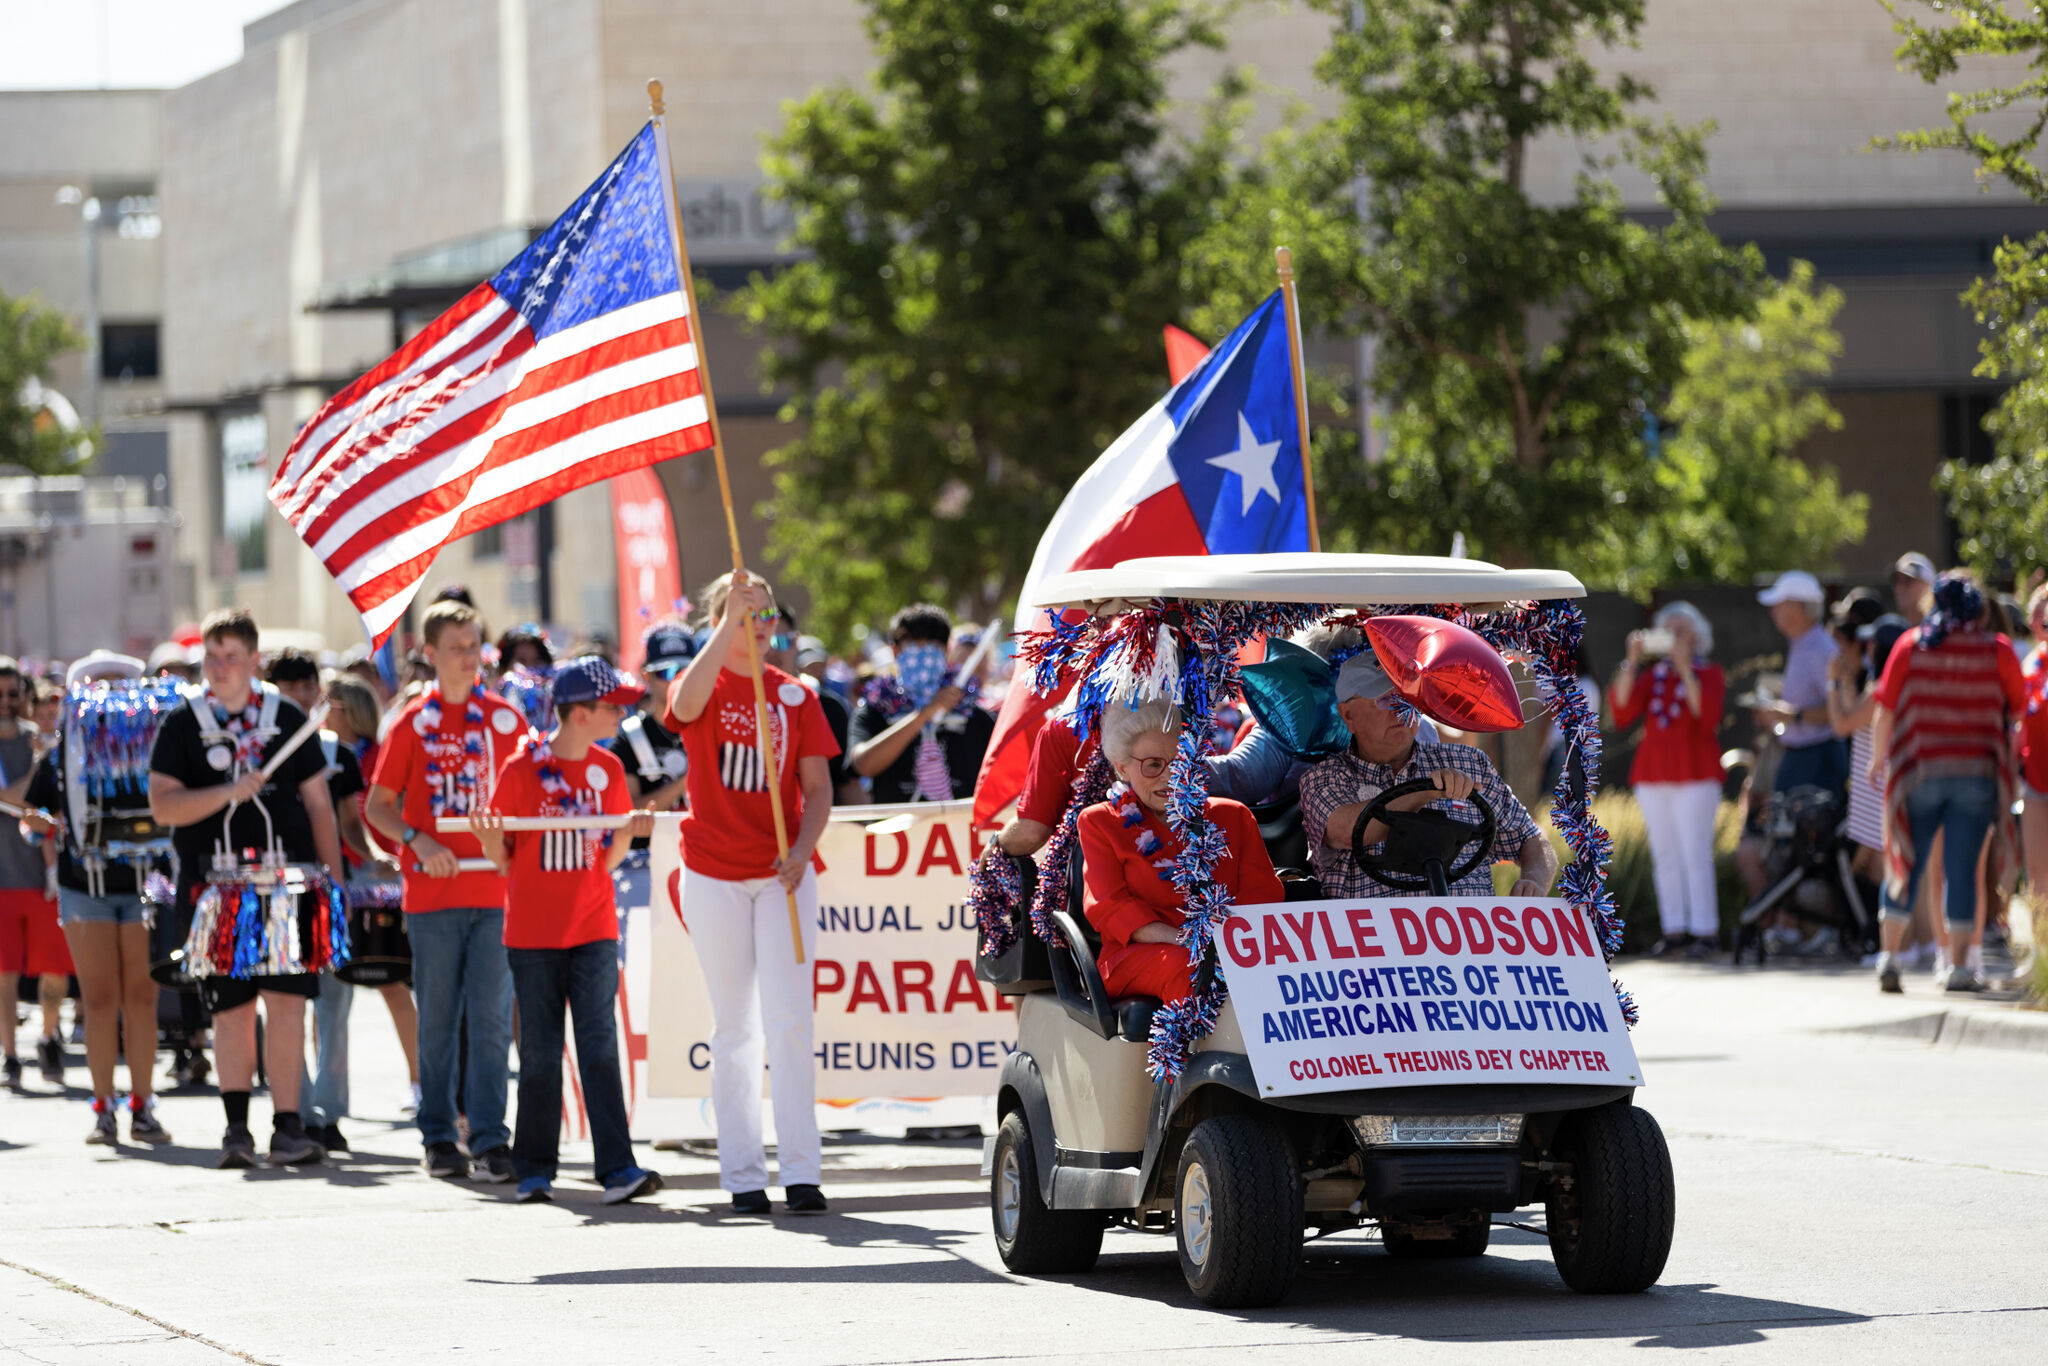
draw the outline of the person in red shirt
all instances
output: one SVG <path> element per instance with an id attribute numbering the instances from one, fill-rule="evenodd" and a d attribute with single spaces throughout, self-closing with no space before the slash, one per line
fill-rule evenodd
<path id="1" fill-rule="evenodd" d="M 519 1013 L 520 1069 L 518 1123 L 513 1146 L 520 1203 L 549 1201 L 558 1165 L 565 1008 L 573 1022 L 576 1055 L 594 1148 L 595 1172 L 608 1205 L 661 1189 L 660 1177 L 634 1164 L 620 1068 L 615 1013 L 619 982 L 618 925 L 611 873 L 624 862 L 634 839 L 652 835 L 652 810 L 642 810 L 622 829 L 506 832 L 503 818 L 623 815 L 633 809 L 624 766 L 599 743 L 615 738 L 620 723 L 645 690 L 600 657 L 588 654 L 569 661 L 553 675 L 557 728 L 546 738 L 530 736 L 500 771 L 490 812 L 476 819 L 476 834 L 487 858 L 508 874 L 504 937 Z"/>
<path id="2" fill-rule="evenodd" d="M 2024 790 L 2022 817 L 2022 840 L 2028 888 L 2037 899 L 2048 886 L 2048 583 L 2034 588 L 2027 604 L 2027 621 L 2034 645 L 2023 662 L 2025 700 L 2021 731 Z M 2042 940 L 2037 931 L 2036 944 Z"/>
<path id="3" fill-rule="evenodd" d="M 1631 767 L 1630 782 L 1643 815 L 1649 841 L 1663 934 L 1651 953 L 1705 957 L 1713 951 L 1719 927 L 1713 836 L 1723 780 L 1717 736 L 1725 698 L 1725 675 L 1710 659 L 1713 632 L 1702 614 L 1688 602 L 1670 602 L 1656 613 L 1652 629 L 1668 633 L 1671 642 L 1661 657 L 1645 669 L 1646 632 L 1631 632 L 1625 657 L 1610 685 L 1614 725 L 1623 732 L 1641 720 L 1645 727 Z"/>
<path id="4" fill-rule="evenodd" d="M 721 1182 L 737 1213 L 764 1214 L 770 1209 L 760 1113 L 764 1052 L 775 1105 L 779 1172 L 791 1212 L 822 1212 L 821 1143 L 814 1107 L 812 950 L 819 907 L 813 853 L 830 813 L 832 789 L 828 760 L 840 752 L 814 692 L 780 669 L 762 664 L 773 756 L 772 774 L 789 836 L 788 854 L 778 858 L 769 784 L 758 741 L 756 692 L 742 630 L 753 634 L 754 658 L 765 657 L 778 615 L 766 581 L 747 574 L 722 576 L 700 594 L 714 628 L 705 646 L 670 687 L 664 724 L 681 736 L 688 759 L 688 807 L 682 818 L 681 909 L 701 964 L 713 1014 L 712 1065 Z M 801 964 L 793 951 L 786 898 L 794 894 L 805 948 Z"/>
<path id="5" fill-rule="evenodd" d="M 1179 941 L 1185 900 L 1170 878 L 1181 843 L 1166 821 L 1169 774 L 1182 723 L 1180 711 L 1159 700 L 1135 708 L 1107 707 L 1102 717 L 1103 746 L 1124 787 L 1079 814 L 1077 826 L 1085 865 L 1085 914 L 1103 936 L 1099 967 L 1109 996 L 1154 996 L 1167 1003 L 1187 997 L 1191 981 L 1189 955 Z M 1249 808 L 1233 800 L 1211 797 L 1204 813 L 1224 834 L 1226 849 L 1210 874 L 1237 904 L 1256 905 L 1284 901 L 1283 891 Z"/>
<path id="6" fill-rule="evenodd" d="M 430 605 L 421 622 L 425 656 L 436 680 L 398 715 L 378 753 L 365 813 L 370 825 L 402 851 L 404 912 L 413 955 L 421 1094 L 417 1116 L 423 1147 L 422 1166 L 430 1177 L 459 1178 L 471 1173 L 492 1184 L 510 1181 L 515 1175 L 505 1114 L 513 991 L 502 939 L 505 885 L 473 834 L 437 834 L 437 818 L 473 816 L 487 810 L 496 773 L 528 729 L 524 716 L 506 700 L 476 686 L 482 651 L 482 621 L 472 607 L 446 599 Z M 466 1017 L 468 1053 L 461 1089 L 471 1160 L 457 1148 L 457 1068 Z"/>

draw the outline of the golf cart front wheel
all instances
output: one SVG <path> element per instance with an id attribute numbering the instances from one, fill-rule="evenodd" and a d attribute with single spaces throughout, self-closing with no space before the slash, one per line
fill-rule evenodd
<path id="1" fill-rule="evenodd" d="M 1257 1115 L 1219 1115 L 1195 1126 L 1180 1155 L 1176 1186 L 1176 1235 L 1182 1269 L 1190 1290 L 1205 1303 L 1218 1308 L 1259 1307 L 1277 1303 L 1291 1286 L 1300 1258 L 1303 1230 L 1303 1191 L 1290 1141 L 1280 1127 Z"/>
<path id="2" fill-rule="evenodd" d="M 1552 1185 L 1546 1205 L 1549 1240 L 1557 1269 L 1568 1286 L 1581 1293 L 1635 1293 L 1654 1285 L 1665 1266 L 1674 1233 L 1675 1189 L 1669 1151 L 1658 1124 L 1647 1112 L 1625 1104 L 1611 1104 L 1574 1113 L 1566 1120 L 1553 1147 L 1554 1157 L 1570 1167 L 1570 1182 Z"/>
<path id="3" fill-rule="evenodd" d="M 1106 1226 L 1101 1215 L 1088 1211 L 1056 1211 L 1047 1206 L 1040 1188 L 1032 1143 L 1023 1114 L 1014 1111 L 1005 1117 L 996 1139 L 991 1181 L 991 1210 L 997 1248 L 1008 1270 L 1023 1275 L 1074 1273 L 1090 1270 L 1097 1260 Z"/>

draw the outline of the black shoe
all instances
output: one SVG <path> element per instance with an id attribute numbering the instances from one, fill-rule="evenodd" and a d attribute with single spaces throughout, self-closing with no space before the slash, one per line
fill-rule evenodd
<path id="1" fill-rule="evenodd" d="M 502 1145 L 472 1158 L 471 1176 L 478 1181 L 490 1184 L 503 1184 L 512 1181 L 516 1174 L 510 1150 Z"/>
<path id="2" fill-rule="evenodd" d="M 348 1144 L 337 1124 L 331 1123 L 319 1127 L 313 1134 L 328 1153 L 345 1153 L 351 1151 Z"/>
<path id="3" fill-rule="evenodd" d="M 320 1163 L 327 1154 L 320 1142 L 304 1128 L 302 1122 L 292 1119 L 276 1124 L 267 1159 L 271 1166 L 281 1166 Z"/>
<path id="4" fill-rule="evenodd" d="M 770 1200 L 765 1190 L 750 1191 L 733 1193 L 731 1199 L 732 1213 L 739 1215 L 768 1215 L 772 1208 Z"/>
<path id="5" fill-rule="evenodd" d="M 1685 932 L 1661 937 L 1648 951 L 1648 957 L 1676 957 L 1693 943 L 1693 937 Z"/>
<path id="6" fill-rule="evenodd" d="M 65 1062 L 65 1049 L 62 1041 L 52 1038 L 46 1038 L 37 1043 L 37 1055 L 43 1079 L 50 1084 L 62 1086 L 64 1080 Z"/>
<path id="7" fill-rule="evenodd" d="M 221 1153 L 216 1165 L 221 1169 L 244 1169 L 256 1167 L 258 1161 L 253 1136 L 247 1126 L 230 1124 L 224 1133 Z"/>
<path id="8" fill-rule="evenodd" d="M 796 1184 L 785 1187 L 786 1207 L 788 1212 L 798 1214 L 821 1214 L 827 1212 L 828 1206 L 819 1186 L 812 1184 Z"/>
<path id="9" fill-rule="evenodd" d="M 469 1163 L 453 1142 L 438 1142 L 427 1145 L 422 1158 L 422 1170 L 430 1177 L 448 1179 L 460 1179 L 468 1175 Z"/>
<path id="10" fill-rule="evenodd" d="M 23 1065 L 19 1057 L 12 1055 L 7 1055 L 4 1060 L 4 1064 L 0 1064 L 0 1069 L 4 1069 L 4 1083 L 7 1088 L 19 1090 L 23 1073 Z"/>

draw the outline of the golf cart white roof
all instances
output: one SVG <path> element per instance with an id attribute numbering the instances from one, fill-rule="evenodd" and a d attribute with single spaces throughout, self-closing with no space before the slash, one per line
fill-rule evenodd
<path id="1" fill-rule="evenodd" d="M 1558 570 L 1508 569 L 1482 561 L 1431 556 L 1289 553 L 1138 558 L 1123 561 L 1112 567 L 1071 572 L 1046 579 L 1028 607 L 1081 607 L 1099 614 L 1158 599 L 1327 603 L 1351 606 L 1452 603 L 1471 604 L 1584 597 L 1585 588 L 1573 575 Z"/>

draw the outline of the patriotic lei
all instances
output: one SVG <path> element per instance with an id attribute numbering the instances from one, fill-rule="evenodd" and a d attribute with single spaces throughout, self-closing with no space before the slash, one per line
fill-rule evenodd
<path id="1" fill-rule="evenodd" d="M 233 740 L 235 772 L 247 772 L 260 768 L 264 737 L 261 732 L 262 695 L 260 691 L 252 691 L 250 699 L 239 714 L 233 714 L 208 691 L 204 698 L 223 728 Z"/>
<path id="2" fill-rule="evenodd" d="M 894 674 L 883 674 L 871 679 L 863 692 L 863 702 L 881 711 L 887 720 L 892 722 L 917 711 L 919 706 Z M 980 678 L 971 679 L 964 685 L 957 684 L 955 671 L 948 670 L 941 684 L 941 690 L 948 686 L 962 686 L 963 698 L 952 710 L 952 714 L 968 716 L 979 702 Z"/>
<path id="3" fill-rule="evenodd" d="M 2048 645 L 2036 646 L 2023 663 L 2025 712 L 2029 717 L 2039 714 L 2048 702 Z"/>
<path id="4" fill-rule="evenodd" d="M 552 754 L 551 743 L 557 731 L 544 738 L 534 737 L 528 740 L 527 747 L 543 792 L 543 815 L 581 816 L 599 814 L 595 801 L 581 793 L 568 781 L 560 761 Z M 593 846 L 609 846 L 613 832 L 584 832 L 587 860 Z"/>
<path id="5" fill-rule="evenodd" d="M 454 774 L 457 800 L 450 800 L 444 781 L 450 771 L 429 746 L 425 762 L 430 814 L 434 817 L 466 815 L 481 808 L 475 797 L 486 779 L 488 766 L 485 739 L 486 720 L 477 691 L 473 688 L 463 710 L 462 762 Z M 442 731 L 444 718 L 441 692 L 438 683 L 429 686 L 414 726 L 422 736 Z"/>

